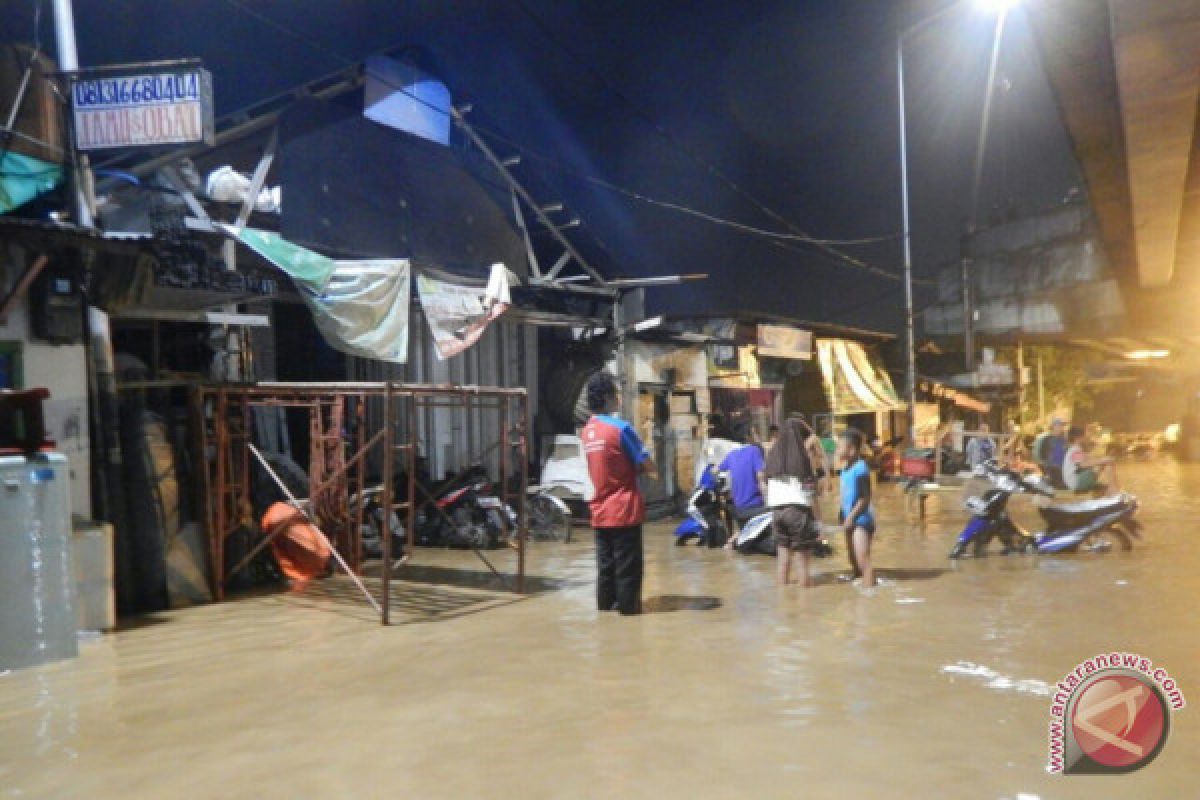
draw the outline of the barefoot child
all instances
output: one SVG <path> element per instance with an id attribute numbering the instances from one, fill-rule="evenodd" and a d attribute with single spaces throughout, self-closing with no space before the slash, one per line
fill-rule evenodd
<path id="1" fill-rule="evenodd" d="M 847 552 L 855 577 L 861 577 L 863 587 L 875 586 L 875 577 L 870 558 L 871 539 L 875 531 L 875 522 L 871 506 L 871 488 L 870 469 L 862 456 L 863 436 L 858 430 L 848 429 L 841 434 L 838 445 L 837 455 L 843 466 L 841 477 L 841 501 L 839 519 L 843 526 L 846 538 Z"/>
<path id="2" fill-rule="evenodd" d="M 812 527 L 815 490 L 815 475 L 811 461 L 804 444 L 806 434 L 799 420 L 790 418 L 786 423 L 779 440 L 772 448 L 766 461 L 764 473 L 767 479 L 767 503 L 773 512 L 773 525 L 778 555 L 777 578 L 779 585 L 791 584 L 791 565 L 793 554 L 798 562 L 799 583 L 806 588 L 810 585 L 808 551 L 816 540 Z"/>

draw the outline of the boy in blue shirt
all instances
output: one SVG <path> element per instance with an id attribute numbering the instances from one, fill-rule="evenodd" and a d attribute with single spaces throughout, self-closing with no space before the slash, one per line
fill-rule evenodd
<path id="1" fill-rule="evenodd" d="M 837 451 L 837 455 L 843 466 L 840 483 L 841 495 L 839 520 L 843 526 L 846 539 L 847 552 L 855 577 L 861 577 L 863 587 L 875 587 L 875 577 L 870 558 L 870 544 L 876 529 L 874 516 L 871 507 L 871 483 L 870 470 L 862 454 L 864 439 L 860 431 L 848 429 L 840 435 Z"/>

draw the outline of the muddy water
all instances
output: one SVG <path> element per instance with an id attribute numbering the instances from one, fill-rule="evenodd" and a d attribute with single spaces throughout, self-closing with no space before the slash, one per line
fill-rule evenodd
<path id="1" fill-rule="evenodd" d="M 1200 470 L 1162 463 L 1125 468 L 1121 477 L 1144 499 L 1147 540 L 1131 553 L 1049 558 L 1013 557 L 949 564 L 944 557 L 963 518 L 954 496 L 933 500 L 925 528 L 906 523 L 902 499 L 888 488 L 881 492 L 877 557 L 885 584 L 871 594 L 837 581 L 843 553 L 817 563 L 818 587 L 808 591 L 774 587 L 771 560 L 672 546 L 664 526 L 649 533 L 646 595 L 652 612 L 634 620 L 599 615 L 592 608 L 591 543 L 537 547 L 531 562 L 538 593 L 521 601 L 487 589 L 479 563 L 469 554 L 423 553 L 397 597 L 402 625 L 382 630 L 336 581 L 300 595 L 279 594 L 159 616 L 134 629 L 87 644 L 79 661 L 0 676 L 0 796 L 86 798 L 388 798 L 765 797 L 956 798 L 1195 797 L 1200 740 L 1199 526 Z M 1115 649 L 1138 651 L 1171 669 L 1193 704 L 1175 715 L 1167 750 L 1148 768 L 1124 778 L 1063 778 L 1045 775 L 1048 687 L 1085 657 Z"/>

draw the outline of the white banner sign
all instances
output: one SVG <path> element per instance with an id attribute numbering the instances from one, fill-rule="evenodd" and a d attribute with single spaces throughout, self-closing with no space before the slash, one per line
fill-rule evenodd
<path id="1" fill-rule="evenodd" d="M 205 142 L 211 143 L 213 135 L 213 112 L 211 75 L 205 70 L 195 66 L 176 71 L 126 75 L 81 76 L 73 82 L 71 95 L 75 138 L 78 149 L 83 150 Z"/>
<path id="2" fill-rule="evenodd" d="M 758 324 L 757 332 L 758 355 L 777 358 L 811 360 L 813 356 L 813 334 L 809 331 L 791 327 L 762 324 Z"/>
<path id="3" fill-rule="evenodd" d="M 462 353 L 481 338 L 489 322 L 500 316 L 511 303 L 508 271 L 502 263 L 492 265 L 489 281 L 486 287 L 465 286 L 419 274 L 416 279 L 419 298 L 433 337 L 439 357 L 443 360 Z"/>
<path id="4" fill-rule="evenodd" d="M 409 262 L 405 259 L 338 261 L 326 289 L 317 295 L 301 288 L 300 294 L 313 313 L 316 325 L 328 343 L 337 350 L 353 355 L 395 363 L 406 363 L 408 350 L 408 325 L 411 290 Z"/>

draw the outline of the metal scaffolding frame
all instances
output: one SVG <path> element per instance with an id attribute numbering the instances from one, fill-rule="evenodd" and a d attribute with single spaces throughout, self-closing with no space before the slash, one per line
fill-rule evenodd
<path id="1" fill-rule="evenodd" d="M 253 410 L 259 408 L 307 409 L 314 438 L 319 436 L 324 448 L 330 441 L 343 438 L 343 431 L 327 429 L 353 419 L 345 437 L 346 455 L 331 469 L 320 470 L 319 486 L 310 485 L 309 497 L 325 497 L 324 509 L 313 508 L 311 512 L 341 521 L 328 537 L 356 575 L 363 567 L 361 532 L 364 502 L 350 508 L 349 496 L 366 492 L 369 459 L 377 453 L 382 455 L 382 549 L 380 613 L 382 625 L 390 625 L 390 590 L 393 568 L 390 510 L 405 513 L 408 551 L 414 553 L 417 510 L 430 498 L 418 499 L 416 493 L 426 491 L 416 480 L 419 441 L 418 412 L 434 408 L 484 409 L 497 411 L 500 422 L 498 436 L 473 462 L 498 447 L 500 468 L 497 483 L 502 502 L 509 502 L 509 477 L 518 477 L 515 592 L 525 592 L 529 439 L 527 389 L 521 388 L 384 383 L 270 383 L 242 385 L 200 386 L 193 391 L 192 411 L 197 439 L 201 500 L 212 568 L 213 598 L 223 600 L 229 579 L 252 560 L 282 529 L 265 534 L 241 562 L 225 572 L 225 539 L 240 527 L 258 529 L 252 517 L 253 460 L 249 448 L 253 438 Z M 402 454 L 409 484 L 403 498 L 395 497 L 396 457 Z M 368 402 L 383 403 L 381 430 L 367 431 Z M 329 487 L 345 488 L 341 507 L 329 514 Z M 503 578 L 481 552 L 475 552 L 496 577 Z"/>

